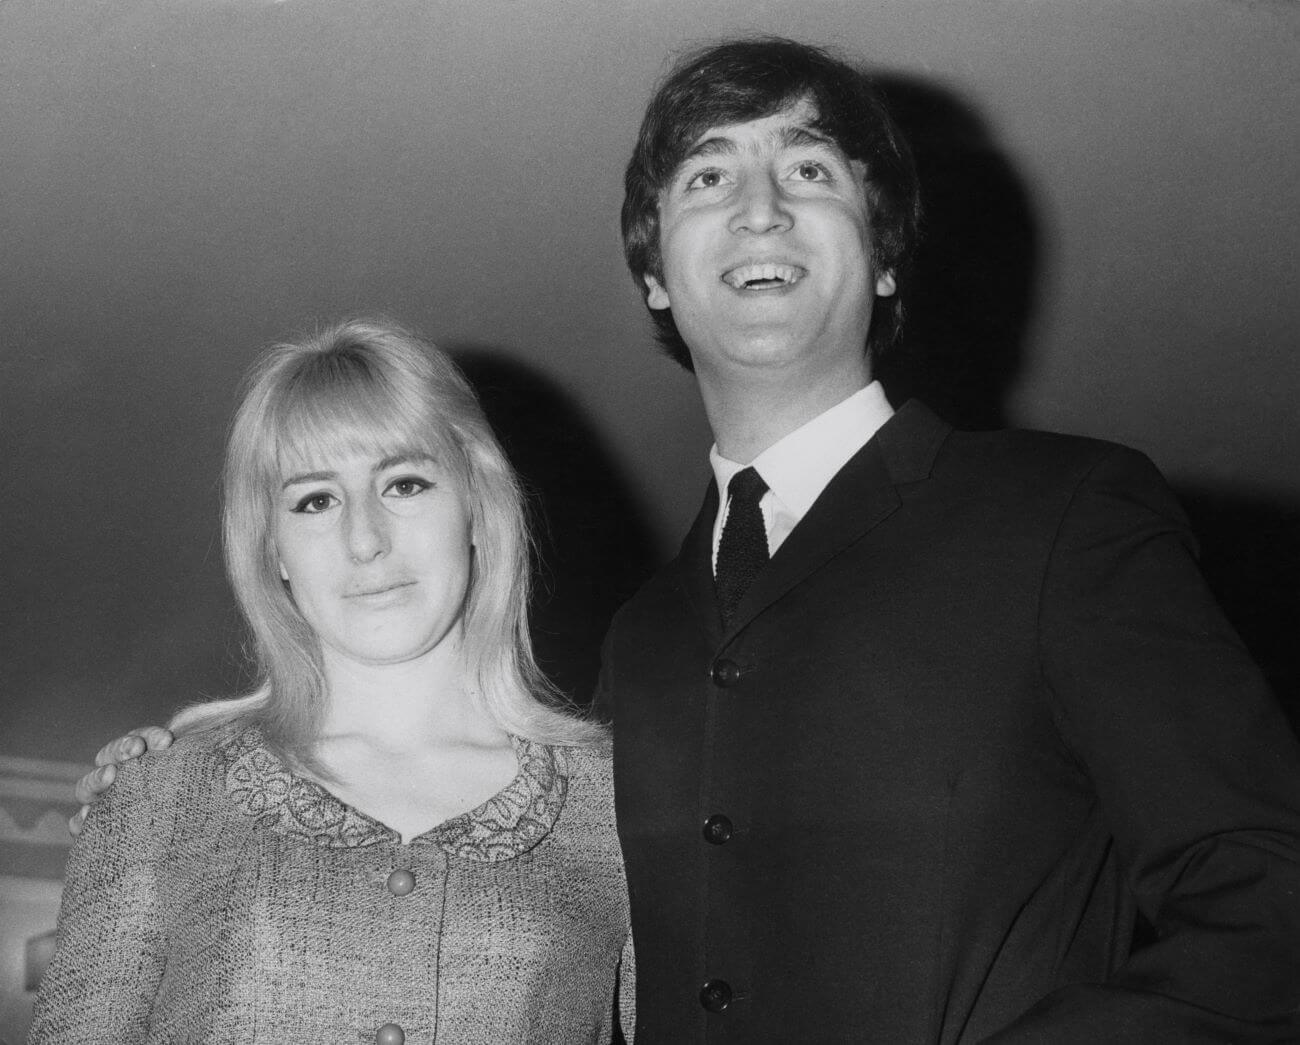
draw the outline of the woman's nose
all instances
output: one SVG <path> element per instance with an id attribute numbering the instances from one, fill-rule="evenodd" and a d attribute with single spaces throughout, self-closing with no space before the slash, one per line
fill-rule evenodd
<path id="1" fill-rule="evenodd" d="M 357 563 L 369 562 L 387 553 L 391 548 L 387 515 L 382 506 L 369 500 L 349 506 L 347 539 L 350 557 Z"/>

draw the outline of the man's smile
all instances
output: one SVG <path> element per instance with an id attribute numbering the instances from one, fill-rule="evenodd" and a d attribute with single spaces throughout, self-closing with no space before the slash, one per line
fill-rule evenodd
<path id="1" fill-rule="evenodd" d="M 783 263 L 768 262 L 766 263 L 746 263 L 728 270 L 721 275 L 722 281 L 734 289 L 755 291 L 775 289 L 796 284 L 807 274 L 807 270 L 799 266 Z"/>

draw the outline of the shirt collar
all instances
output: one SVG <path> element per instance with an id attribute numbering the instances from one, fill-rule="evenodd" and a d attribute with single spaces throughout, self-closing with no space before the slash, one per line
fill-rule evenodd
<path id="1" fill-rule="evenodd" d="M 781 505 L 795 520 L 801 519 L 835 475 L 875 434 L 894 413 L 879 382 L 874 381 L 785 436 L 760 454 L 751 462 Z M 722 457 L 714 444 L 710 451 L 709 458 L 718 486 L 721 503 L 725 505 L 729 480 L 745 466 Z"/>

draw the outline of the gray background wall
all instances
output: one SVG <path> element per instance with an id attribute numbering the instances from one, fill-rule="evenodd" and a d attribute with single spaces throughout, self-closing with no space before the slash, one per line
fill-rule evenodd
<path id="1" fill-rule="evenodd" d="M 699 3 L 695 0 L 476 0 L 2 0 L 0 13 L 0 754 L 78 762 L 130 725 L 163 719 L 176 703 L 238 686 L 239 627 L 220 572 L 216 486 L 221 441 L 241 370 L 268 338 L 347 312 L 388 311 L 459 352 L 480 385 L 550 519 L 548 591 L 542 603 L 542 650 L 565 682 L 585 686 L 604 616 L 653 562 L 668 554 L 699 501 L 709 440 L 689 378 L 655 353 L 639 298 L 623 270 L 616 231 L 621 171 L 648 90 L 675 49 L 698 39 L 757 29 L 842 47 L 885 73 L 916 141 L 935 205 L 912 357 L 889 371 L 894 394 L 919 389 L 964 422 L 1012 423 L 1112 437 L 1147 450 L 1183 494 L 1204 536 L 1212 580 L 1284 693 L 1294 692 L 1300 512 L 1300 301 L 1296 292 L 1300 18 L 1292 2 L 961 0 Z"/>

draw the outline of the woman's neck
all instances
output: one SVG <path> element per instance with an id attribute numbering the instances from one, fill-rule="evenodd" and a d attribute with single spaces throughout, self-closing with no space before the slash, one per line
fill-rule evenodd
<path id="1" fill-rule="evenodd" d="M 457 743 L 496 743 L 503 737 L 503 731 L 489 718 L 476 697 L 476 679 L 466 667 L 458 647 L 451 651 L 439 650 L 437 655 L 391 665 L 361 664 L 326 652 L 323 661 L 328 706 L 319 737 L 323 748 L 342 738 L 366 740 L 391 751 L 415 751 Z"/>
<path id="2" fill-rule="evenodd" d="M 482 708 L 475 695 L 475 681 L 458 652 L 456 657 L 432 657 L 395 665 L 366 665 L 326 655 L 324 661 L 328 708 L 315 754 L 329 774 L 328 786 L 342 800 L 398 832 L 404 842 L 453 817 L 477 807 L 510 783 L 519 767 L 508 735 Z"/>

